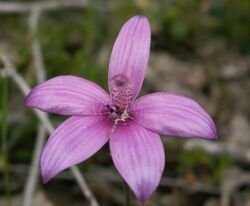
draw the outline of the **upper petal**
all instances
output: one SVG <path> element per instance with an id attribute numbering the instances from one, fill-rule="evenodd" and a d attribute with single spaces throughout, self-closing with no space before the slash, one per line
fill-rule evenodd
<path id="1" fill-rule="evenodd" d="M 131 114 L 136 122 L 145 127 L 151 130 L 164 135 L 176 136 L 189 137 L 198 137 L 210 139 L 214 139 L 217 137 L 217 133 L 215 125 L 213 121 L 207 112 L 201 108 L 201 106 L 193 100 L 187 97 L 168 93 L 152 93 L 144 96 L 135 101 L 131 108 Z"/>
<path id="2" fill-rule="evenodd" d="M 100 87 L 96 84 L 92 82 L 82 78 L 73 76 L 60 76 L 51 79 L 47 81 L 40 84 L 33 89 L 31 91 L 28 95 L 25 100 L 25 106 L 37 108 L 43 111 L 48 112 L 56 113 L 64 115 L 97 115 L 101 113 L 104 105 L 108 104 L 110 100 L 109 95 Z"/>
<path id="3" fill-rule="evenodd" d="M 90 157 L 102 147 L 109 139 L 112 123 L 108 121 L 103 117 L 95 116 L 87 116 L 85 117 L 71 117 L 60 125 L 51 135 L 42 152 L 40 163 L 41 165 L 41 171 L 44 182 L 47 182 L 56 175 L 63 170 L 73 165 L 83 161 Z"/>
<path id="4" fill-rule="evenodd" d="M 132 93 L 133 97 L 136 97 L 139 92 L 143 82 L 148 62 L 150 48 L 151 34 L 150 26 L 148 21 L 146 17 L 142 16 L 135 16 L 127 21 L 123 26 L 115 42 L 112 52 L 110 60 L 109 69 L 109 89 L 111 93 L 112 89 L 112 79 L 117 76 L 123 76 L 129 80 L 129 84 L 132 84 L 133 88 Z"/>
<path id="5" fill-rule="evenodd" d="M 138 199 L 143 203 L 149 198 L 159 184 L 162 173 L 164 168 L 165 160 L 164 148 L 160 138 L 158 134 L 152 132 L 136 124 L 136 123 L 131 122 L 125 125 L 118 125 L 111 137 L 110 142 L 110 146 L 112 158 L 115 165 L 118 170 L 124 179 L 130 187 Z"/>

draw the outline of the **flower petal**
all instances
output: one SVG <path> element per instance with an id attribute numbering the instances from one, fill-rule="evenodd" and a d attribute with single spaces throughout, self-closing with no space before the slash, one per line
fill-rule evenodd
<path id="1" fill-rule="evenodd" d="M 99 150 L 109 139 L 110 134 L 112 126 L 112 123 L 108 121 L 103 117 L 95 116 L 87 116 L 85 117 L 71 117 L 64 122 L 53 132 L 45 146 L 42 153 L 40 162 L 41 166 L 41 171 L 43 179 L 45 183 L 47 182 L 56 175 L 63 170 L 75 164 L 77 164 L 87 159 Z"/>
<path id="2" fill-rule="evenodd" d="M 191 99 L 187 97 L 168 93 L 154 93 L 142 97 L 135 101 L 131 108 L 130 112 L 134 120 L 142 126 L 160 134 L 173 136 L 192 137 L 198 137 L 210 139 L 214 139 L 217 137 L 217 133 L 215 125 L 208 113 L 203 110 L 198 103 Z"/>
<path id="3" fill-rule="evenodd" d="M 162 173 L 164 168 L 165 160 L 164 148 L 161 140 L 159 135 L 148 130 L 136 124 L 137 123 L 130 122 L 130 123 L 118 126 L 115 130 L 110 139 L 110 146 L 112 158 L 115 165 L 118 170 L 124 179 L 133 191 L 137 198 L 143 203 L 149 198 L 159 184 Z"/>
<path id="4" fill-rule="evenodd" d="M 112 52 L 109 67 L 109 89 L 111 93 L 112 89 L 112 79 L 117 76 L 121 77 L 128 78 L 130 82 L 133 86 L 133 97 L 136 97 L 140 90 L 143 82 L 148 62 L 150 47 L 151 35 L 150 26 L 148 21 L 146 17 L 142 16 L 135 16 L 126 22 L 123 26 L 115 42 Z"/>
<path id="5" fill-rule="evenodd" d="M 51 79 L 47 81 L 40 84 L 33 89 L 25 99 L 25 106 L 30 107 L 37 108 L 41 110 L 46 112 L 50 112 L 65 115 L 97 115 L 101 113 L 103 109 L 103 106 L 108 104 L 110 100 L 109 95 L 100 87 L 96 84 L 92 82 L 79 77 L 71 76 L 60 76 Z"/>

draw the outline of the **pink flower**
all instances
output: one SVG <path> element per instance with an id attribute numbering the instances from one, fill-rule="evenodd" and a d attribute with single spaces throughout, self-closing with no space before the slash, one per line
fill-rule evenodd
<path id="1" fill-rule="evenodd" d="M 215 139 L 217 135 L 215 124 L 209 115 L 193 100 L 184 96 L 162 92 L 146 95 L 135 100 L 141 88 L 145 74 L 149 56 L 151 36 L 150 26 L 146 16 L 135 16 L 126 22 L 122 28 L 116 40 L 110 60 L 108 77 L 109 95 L 101 88 L 97 84 L 79 77 L 71 76 L 60 76 L 49 80 L 35 87 L 26 98 L 25 103 L 27 107 L 38 108 L 42 111 L 71 116 L 56 129 L 50 137 L 43 150 L 41 157 L 41 173 L 45 183 L 65 169 L 86 160 L 100 149 L 103 145 L 109 141 L 112 158 L 117 169 L 139 200 L 144 203 L 151 195 L 159 184 L 165 164 L 165 157 L 164 148 L 159 134 L 168 136 L 197 137 L 208 139 Z"/>

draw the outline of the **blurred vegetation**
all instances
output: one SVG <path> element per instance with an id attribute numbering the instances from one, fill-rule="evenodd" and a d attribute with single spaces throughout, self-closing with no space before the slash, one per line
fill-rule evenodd
<path id="1" fill-rule="evenodd" d="M 212 0 L 202 0 L 204 1 L 196 0 L 189 1 L 181 0 L 175 0 L 170 5 L 165 7 L 161 17 L 161 30 L 164 37 L 169 41 L 165 41 L 166 47 L 174 49 L 175 48 L 182 48 L 184 46 L 192 50 L 194 50 L 210 38 L 219 38 L 227 42 L 228 46 L 231 48 L 239 49 L 242 53 L 249 53 L 250 49 L 248 45 L 250 44 L 250 37 L 249 39 L 250 29 L 249 23 L 250 15 L 250 2 L 247 0 L 228 0 L 224 1 Z"/>
<path id="2" fill-rule="evenodd" d="M 188 179 L 195 181 L 197 177 L 204 182 L 206 182 L 209 184 L 218 184 L 222 176 L 226 170 L 232 166 L 232 161 L 226 154 L 224 155 L 218 156 L 216 159 L 214 156 L 210 156 L 206 154 L 202 148 L 198 148 L 190 151 L 183 151 L 179 153 L 177 159 L 179 163 L 177 167 L 178 167 L 177 171 L 178 171 L 180 175 L 184 175 L 188 181 Z"/>
<path id="3" fill-rule="evenodd" d="M 83 9 L 65 10 L 53 12 L 42 13 L 38 35 L 41 41 L 44 58 L 49 79 L 54 76 L 68 74 L 81 76 L 94 81 L 106 88 L 108 62 L 113 43 L 121 25 L 131 16 L 141 14 L 148 16 L 152 24 L 153 34 L 152 51 L 163 50 L 173 53 L 187 51 L 196 54 L 203 45 L 204 41 L 219 40 L 225 43 L 227 49 L 240 51 L 242 55 L 249 55 L 250 51 L 250 0 L 187 0 L 164 1 L 158 0 L 154 1 L 142 0 L 117 1 L 113 0 L 107 1 L 107 10 L 95 9 L 99 5 L 104 5 L 103 1 L 91 1 L 90 6 Z M 15 62 L 20 72 L 31 85 L 35 85 L 34 74 L 34 68 L 31 60 L 30 47 L 31 38 L 27 26 L 27 15 L 1 15 L 0 28 L 0 46 L 14 52 Z M 183 176 L 188 175 L 204 178 L 212 184 L 216 184 L 220 176 L 233 162 L 225 156 L 215 158 L 207 156 L 201 149 L 187 152 L 182 152 L 174 158 L 178 165 L 176 172 Z M 11 147 L 10 162 L 30 162 L 37 124 L 36 118 L 26 114 L 25 121 L 18 126 L 12 125 L 13 129 L 9 131 L 9 147 Z M 22 105 L 15 105 L 16 102 L 20 103 L 24 100 L 14 84 L 10 84 L 10 112 L 23 110 Z M 51 116 L 56 123 L 61 121 L 61 117 Z M 2 81 L 0 81 L 0 88 L 2 88 Z"/>

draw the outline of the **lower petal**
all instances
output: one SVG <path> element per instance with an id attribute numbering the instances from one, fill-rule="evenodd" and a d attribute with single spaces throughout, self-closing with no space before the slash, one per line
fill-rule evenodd
<path id="1" fill-rule="evenodd" d="M 159 184 L 162 173 L 164 168 L 165 160 L 164 148 L 161 140 L 159 135 L 148 130 L 132 122 L 128 123 L 129 124 L 118 125 L 111 137 L 110 142 L 110 146 L 112 158 L 115 165 L 118 170 L 124 179 L 130 187 L 138 199 L 143 203 L 149 198 Z"/>
<path id="2" fill-rule="evenodd" d="M 42 152 L 40 164 L 41 164 L 41 171 L 43 179 L 45 183 L 47 182 L 56 175 L 63 170 L 73 165 L 81 162 L 87 159 L 99 150 L 109 139 L 112 126 L 112 123 L 108 121 L 102 117 L 93 116 L 89 117 L 72 117 L 68 119 L 64 122 L 53 132 L 45 146 Z"/>

